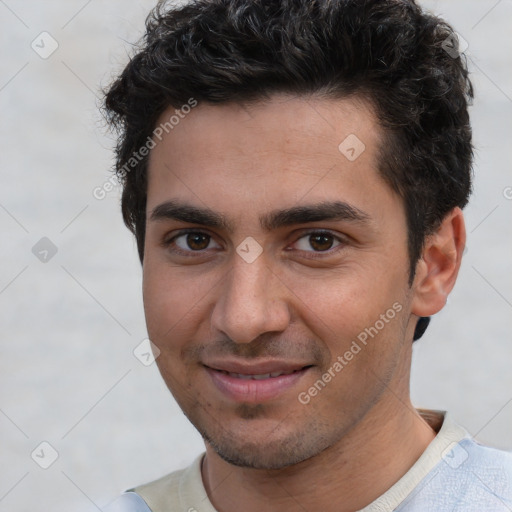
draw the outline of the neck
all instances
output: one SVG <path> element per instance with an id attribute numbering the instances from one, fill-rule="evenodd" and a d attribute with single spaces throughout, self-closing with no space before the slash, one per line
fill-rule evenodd
<path id="1" fill-rule="evenodd" d="M 362 509 L 384 493 L 406 473 L 421 455 L 435 436 L 435 432 L 413 407 L 409 399 L 399 400 L 392 392 L 384 394 L 379 401 L 354 428 L 335 445 L 314 457 L 293 466 L 277 470 L 265 470 L 245 468 L 234 466 L 221 459 L 207 443 L 202 470 L 203 481 L 211 502 L 219 512 L 257 512 L 264 510 L 271 512 L 284 512 L 302 510 L 322 510 L 326 512 L 347 512 Z"/>

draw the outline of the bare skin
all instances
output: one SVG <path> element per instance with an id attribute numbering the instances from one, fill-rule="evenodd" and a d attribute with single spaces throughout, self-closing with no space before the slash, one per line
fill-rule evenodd
<path id="1" fill-rule="evenodd" d="M 421 455 L 436 434 L 411 404 L 409 393 L 411 342 L 417 318 L 434 314 L 443 307 L 456 279 L 465 242 L 464 219 L 458 207 L 448 214 L 437 232 L 428 239 L 413 282 L 409 287 L 406 219 L 402 201 L 377 173 L 377 151 L 382 132 L 370 107 L 362 101 L 295 97 L 276 95 L 267 102 L 243 107 L 239 105 L 197 105 L 150 153 L 143 287 L 149 337 L 161 351 L 157 361 L 161 374 L 183 411 L 205 439 L 206 453 L 202 469 L 203 481 L 212 504 L 219 512 L 354 511 L 365 507 L 397 482 Z M 260 380 L 238 386 L 236 397 L 217 384 L 249 381 L 225 374 L 263 375 L 280 367 L 297 371 L 272 397 L 264 394 Z M 317 207 L 343 202 L 342 214 L 335 218 L 306 216 L 276 215 L 273 222 L 260 222 L 260 218 L 282 210 Z M 211 224 L 205 219 L 178 218 L 177 203 L 222 216 L 227 225 Z M 352 162 L 337 147 L 351 133 L 365 144 L 365 150 Z M 249 263 L 236 248 L 247 248 L 247 237 L 252 237 L 263 251 Z M 343 358 L 356 341 L 360 349 L 353 357 Z M 329 381 L 316 392 L 310 391 L 320 379 Z M 339 371 L 332 368 L 340 355 L 345 363 Z M 373 325 L 374 331 L 364 344 L 360 341 Z M 161 116 L 167 120 L 172 109 Z"/>

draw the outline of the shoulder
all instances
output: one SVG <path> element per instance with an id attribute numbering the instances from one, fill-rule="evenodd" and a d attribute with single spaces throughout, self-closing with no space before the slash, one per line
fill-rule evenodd
<path id="1" fill-rule="evenodd" d="M 456 512 L 479 512 L 483 510 L 491 512 L 506 511 L 512 510 L 512 452 L 505 451 L 482 445 L 472 438 L 467 437 L 451 445 L 443 452 L 441 461 L 435 467 L 423 480 L 417 488 L 415 493 L 405 500 L 398 510 L 403 511 L 422 509 L 421 507 L 435 507 L 435 510 L 442 511 L 448 510 Z"/>
<path id="2" fill-rule="evenodd" d="M 186 470 L 178 470 L 164 476 L 151 482 L 136 487 L 122 494 L 114 501 L 108 505 L 104 512 L 151 512 L 159 510 L 164 506 L 161 502 L 164 497 L 168 501 L 174 501 L 178 499 L 180 483 Z"/>
<path id="3" fill-rule="evenodd" d="M 155 512 L 169 512 L 195 510 L 207 512 L 216 512 L 209 500 L 205 489 L 203 485 L 201 473 L 201 466 L 204 453 L 196 458 L 188 467 L 170 473 L 158 479 L 143 485 L 138 486 L 130 490 L 138 495 L 148 508 L 148 510 Z M 146 512 L 146 508 L 141 511 Z"/>
<path id="4" fill-rule="evenodd" d="M 190 467 L 181 469 L 172 472 L 162 477 L 150 482 L 135 487 L 132 491 L 142 496 L 167 495 L 167 496 L 176 494 L 178 492 L 183 480 L 190 471 Z"/>
<path id="5" fill-rule="evenodd" d="M 504 484 L 508 482 L 508 486 L 503 485 L 512 495 L 512 452 L 502 450 L 484 445 L 472 438 L 466 438 L 453 445 L 451 451 L 443 455 L 443 462 L 453 470 L 470 473 L 475 476 L 480 475 L 493 475 L 503 477 Z"/>
<path id="6" fill-rule="evenodd" d="M 151 512 L 150 508 L 147 505 L 143 499 L 137 494 L 133 492 L 125 492 L 105 508 L 103 508 L 103 512 Z"/>

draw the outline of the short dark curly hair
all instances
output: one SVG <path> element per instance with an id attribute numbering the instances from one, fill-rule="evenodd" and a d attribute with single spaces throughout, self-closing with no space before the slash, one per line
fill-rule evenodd
<path id="1" fill-rule="evenodd" d="M 300 96 L 313 94 L 327 98 L 363 97 L 373 105 L 384 136 L 378 163 L 380 175 L 403 200 L 407 217 L 410 284 L 427 235 L 434 232 L 449 211 L 466 205 L 471 191 L 471 169 L 473 153 L 468 107 L 473 98 L 473 87 L 469 79 L 465 56 L 457 52 L 457 39 L 451 26 L 441 19 L 426 12 L 413 0 L 195 0 L 179 7 L 171 7 L 161 1 L 146 19 L 146 33 L 128 65 L 106 92 L 105 109 L 108 121 L 119 134 L 116 169 L 123 186 L 122 211 L 125 223 L 136 236 L 140 260 L 143 261 L 146 215 L 147 157 L 137 159 L 127 172 L 127 164 L 151 136 L 158 118 L 167 107 L 180 108 L 191 101 L 216 103 L 265 101 L 274 93 L 282 92 Z"/>

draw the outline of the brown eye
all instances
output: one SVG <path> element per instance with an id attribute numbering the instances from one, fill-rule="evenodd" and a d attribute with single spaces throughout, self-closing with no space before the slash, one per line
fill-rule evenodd
<path id="1" fill-rule="evenodd" d="M 328 232 L 317 231 L 315 232 L 311 232 L 306 234 L 297 240 L 296 244 L 296 248 L 305 252 L 325 252 L 344 244 L 339 238 Z"/>
<path id="2" fill-rule="evenodd" d="M 198 252 L 199 253 L 211 249 L 219 249 L 220 247 L 208 233 L 196 231 L 188 231 L 180 233 L 164 243 L 164 245 L 173 252 L 182 254 Z"/>
<path id="3" fill-rule="evenodd" d="M 331 248 L 333 244 L 333 238 L 331 235 L 321 234 L 315 234 L 309 236 L 309 242 L 312 248 L 318 251 L 323 251 L 327 250 Z"/>
<path id="4" fill-rule="evenodd" d="M 203 250 L 207 248 L 209 244 L 210 240 L 210 236 L 205 234 L 199 233 L 193 233 L 186 235 L 186 244 L 189 249 L 196 250 Z"/>

